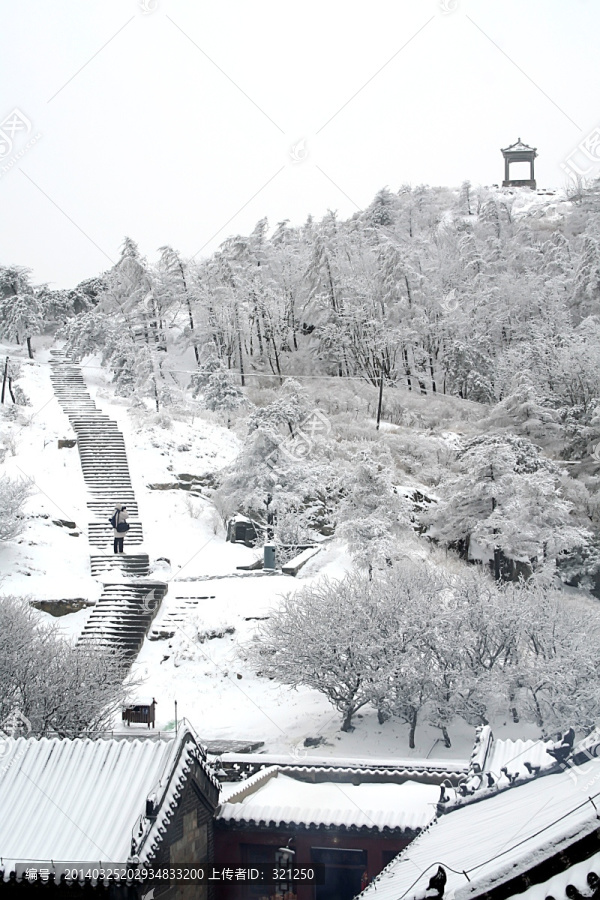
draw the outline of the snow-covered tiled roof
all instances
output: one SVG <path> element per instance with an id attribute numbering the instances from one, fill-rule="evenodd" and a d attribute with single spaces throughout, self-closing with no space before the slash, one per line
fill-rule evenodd
<path id="1" fill-rule="evenodd" d="M 521 141 L 520 136 L 517 141 L 513 144 L 508 146 L 507 148 L 503 148 L 501 152 L 512 151 L 534 151 L 538 148 L 533 148 Z"/>
<path id="2" fill-rule="evenodd" d="M 562 772 L 538 776 L 525 783 L 452 809 L 437 819 L 388 866 L 361 895 L 361 900 L 411 900 L 425 897 L 429 880 L 441 864 L 447 873 L 445 896 L 451 893 L 458 899 L 477 896 L 489 889 L 528 871 L 533 866 L 598 828 L 597 809 L 600 805 L 600 760 L 592 759 L 580 767 L 571 767 Z"/>
<path id="3" fill-rule="evenodd" d="M 5 739 L 6 752 L 0 759 L 0 868 L 6 880 L 13 869 L 20 876 L 27 867 L 44 864 L 60 876 L 65 867 L 62 863 L 126 863 L 134 853 L 142 860 L 149 858 L 174 811 L 173 803 L 182 787 L 181 777 L 196 759 L 217 790 L 218 784 L 203 763 L 203 751 L 191 731 L 182 728 L 176 740 L 130 740 Z M 146 800 L 150 795 L 156 797 L 157 819 L 146 819 Z M 136 830 L 136 847 L 131 845 Z"/>
<path id="4" fill-rule="evenodd" d="M 298 824 L 307 828 L 332 826 L 353 829 L 416 831 L 425 828 L 435 815 L 435 807 L 439 794 L 439 786 L 406 781 L 401 784 L 386 782 L 367 782 L 356 785 L 342 782 L 322 781 L 311 783 L 281 773 L 275 767 L 254 776 L 255 784 L 241 783 L 239 791 L 231 795 L 221 806 L 216 819 L 221 822 L 279 827 Z"/>
<path id="5" fill-rule="evenodd" d="M 449 777 L 466 774 L 469 764 L 467 759 L 444 759 L 390 758 L 366 757 L 362 758 L 332 757 L 311 753 L 292 761 L 290 754 L 254 753 L 237 753 L 227 752 L 220 755 L 220 762 L 230 767 L 240 766 L 244 768 L 276 765 L 291 770 L 301 771 L 328 770 L 347 773 L 374 774 L 385 772 L 409 778 L 424 774 L 431 774 L 442 779 Z"/>
<path id="6" fill-rule="evenodd" d="M 478 774 L 484 776 L 490 773 L 493 782 L 507 783 L 511 780 L 532 777 L 540 771 L 555 767 L 557 760 L 547 750 L 555 747 L 555 742 L 551 740 L 525 740 L 495 739 L 489 725 L 477 728 L 473 752 L 470 761 L 467 781 Z M 481 788 L 485 789 L 488 785 L 488 778 L 481 778 Z"/>
<path id="7" fill-rule="evenodd" d="M 547 747 L 553 746 L 554 741 L 530 740 L 495 740 L 492 745 L 490 753 L 483 772 L 489 772 L 496 777 L 500 777 L 502 769 L 506 769 L 509 775 L 517 775 L 521 777 L 527 774 L 528 770 L 524 763 L 528 763 L 531 767 L 543 769 L 552 767 L 556 765 L 556 759 L 547 753 Z"/>
<path id="8" fill-rule="evenodd" d="M 560 900 L 567 900 L 566 889 L 568 885 L 574 886 L 585 898 L 591 890 L 587 880 L 589 873 L 600 874 L 600 852 L 586 859 L 571 866 L 551 877 L 545 881 L 534 885 L 518 894 L 519 900 L 544 900 L 551 897 Z"/>

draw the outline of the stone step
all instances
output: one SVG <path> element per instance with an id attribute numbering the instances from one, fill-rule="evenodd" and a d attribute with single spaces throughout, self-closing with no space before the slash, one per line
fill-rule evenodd
<path id="1" fill-rule="evenodd" d="M 98 415 L 97 417 L 82 417 L 77 420 L 77 424 L 81 425 L 80 430 L 83 437 L 87 434 L 96 435 L 105 428 L 107 435 L 122 434 L 118 430 L 118 426 L 116 422 L 108 417 Z"/>
<path id="2" fill-rule="evenodd" d="M 90 470 L 86 473 L 84 473 L 86 482 L 93 482 L 100 481 L 101 484 L 103 479 L 106 479 L 107 484 L 117 482 L 123 484 L 127 484 L 131 490 L 130 476 L 128 470 L 115 470 L 106 469 L 102 470 Z"/>
<path id="3" fill-rule="evenodd" d="M 124 621 L 120 623 L 114 614 L 105 620 L 97 617 L 92 624 L 87 623 L 81 634 L 89 634 L 93 632 L 101 632 L 107 635 L 114 634 L 125 637 L 134 638 L 140 635 L 145 636 L 147 629 L 147 623 L 144 617 L 140 615 L 136 617 L 134 622 L 130 621 Z"/>
<path id="4" fill-rule="evenodd" d="M 127 457 L 116 452 L 111 451 L 98 446 L 94 454 L 80 454 L 81 465 L 92 471 L 95 467 L 99 470 L 112 467 L 123 468 L 127 469 Z"/>
<path id="5" fill-rule="evenodd" d="M 98 414 L 87 413 L 79 415 L 73 415 L 73 417 L 83 433 L 91 432 L 96 433 L 100 430 L 105 429 L 111 433 L 115 433 L 118 429 L 118 423 L 109 417 L 102 414 L 98 411 L 95 412 Z"/>
<path id="6" fill-rule="evenodd" d="M 82 465 L 82 469 L 85 479 L 93 480 L 94 478 L 104 476 L 111 477 L 115 477 L 127 480 L 131 475 L 127 466 L 122 464 L 115 464 L 112 466 L 107 465 L 106 467 L 95 467 L 90 463 L 86 465 Z"/>
<path id="7" fill-rule="evenodd" d="M 67 414 L 70 419 L 77 419 L 81 417 L 84 412 L 89 416 L 96 408 L 92 400 L 82 400 L 80 401 L 75 400 L 71 401 L 65 401 L 59 404 Z"/>
<path id="8" fill-rule="evenodd" d="M 99 616 L 109 617 L 120 616 L 124 619 L 136 618 L 141 614 L 145 614 L 150 607 L 150 601 L 154 602 L 158 598 L 153 591 L 145 591 L 134 595 L 126 593 L 122 595 L 102 595 L 102 602 L 96 612 L 95 619 Z M 149 594 L 150 595 L 147 605 L 144 601 Z"/>
<path id="9" fill-rule="evenodd" d="M 124 441 L 121 436 L 109 437 L 99 434 L 90 438 L 82 439 L 78 434 L 78 446 L 82 454 L 97 452 L 98 449 L 105 449 L 126 454 L 126 449 Z"/>
<path id="10" fill-rule="evenodd" d="M 88 492 L 92 501 L 100 501 L 112 504 L 113 508 L 110 513 L 111 516 L 116 505 L 128 505 L 128 502 L 135 502 L 135 497 L 131 486 L 115 491 L 110 485 L 100 486 L 88 485 Z"/>
<path id="11" fill-rule="evenodd" d="M 93 448 L 85 448 L 79 447 L 80 457 L 83 462 L 89 463 L 94 461 L 103 463 L 114 462 L 127 462 L 127 457 L 126 452 L 123 447 L 106 445 L 102 442 L 98 441 Z M 102 453 L 102 457 L 97 455 Z"/>
<path id="12" fill-rule="evenodd" d="M 84 478 L 86 484 L 90 489 L 96 486 L 105 486 L 111 491 L 114 496 L 115 492 L 120 495 L 123 490 L 131 490 L 132 487 L 130 477 L 125 473 L 122 475 L 115 474 L 111 475 L 107 472 L 96 475 L 90 475 Z M 122 502 L 126 505 L 126 501 Z"/>
<path id="13" fill-rule="evenodd" d="M 94 515 L 95 520 L 99 520 L 101 522 L 111 517 L 115 507 L 116 503 L 108 503 L 100 502 L 98 503 L 88 502 L 87 506 Z M 131 516 L 138 517 L 138 505 L 131 502 L 125 504 L 127 507 L 127 511 Z"/>
<path id="14" fill-rule="evenodd" d="M 140 582 L 147 578 L 149 574 L 148 567 L 145 566 L 137 568 L 122 568 L 111 566 L 99 566 L 96 572 L 92 566 L 92 577 L 99 578 L 103 584 L 107 580 L 112 582 L 117 579 L 131 583 Z"/>
<path id="15" fill-rule="evenodd" d="M 72 418 L 76 419 L 83 425 L 89 425 L 90 428 L 103 424 L 110 427 L 117 427 L 117 422 L 105 414 L 91 403 L 90 409 L 77 414 L 76 410 L 73 411 Z"/>
<path id="16" fill-rule="evenodd" d="M 122 566 L 112 564 L 92 563 L 91 568 L 92 577 L 107 576 L 111 577 L 111 580 L 117 577 L 146 577 L 149 573 L 149 565 L 145 564 Z"/>
<path id="17" fill-rule="evenodd" d="M 115 477 L 111 477 L 104 475 L 101 479 L 90 478 L 86 478 L 85 481 L 89 491 L 95 487 L 103 485 L 110 489 L 112 496 L 117 496 L 120 498 L 127 489 L 131 490 L 131 482 L 129 478 L 125 479 L 119 479 Z M 122 505 L 127 505 L 126 500 L 117 500 Z"/>
<path id="18" fill-rule="evenodd" d="M 136 618 L 141 614 L 145 614 L 160 596 L 153 591 L 143 591 L 145 592 L 133 595 L 128 594 L 120 595 L 102 595 L 102 603 L 96 612 L 95 619 L 99 616 L 111 617 L 120 616 L 125 619 Z M 150 595 L 147 605 L 144 601 L 149 594 Z"/>
<path id="19" fill-rule="evenodd" d="M 101 608 L 97 611 L 97 615 L 110 616 L 121 616 L 125 618 L 136 617 L 147 612 L 161 596 L 160 592 L 155 592 L 155 590 L 148 591 L 144 589 L 144 591 L 135 595 L 126 594 L 122 595 L 103 594 Z M 148 603 L 146 603 L 146 597 L 148 597 Z"/>
<path id="20" fill-rule="evenodd" d="M 119 431 L 107 432 L 98 430 L 91 434 L 78 432 L 78 444 L 82 449 L 95 448 L 100 442 L 109 446 L 125 448 L 125 443 L 122 435 Z"/>
<path id="21" fill-rule="evenodd" d="M 95 463 L 99 465 L 120 465 L 127 464 L 127 457 L 125 452 L 117 448 L 104 447 L 99 442 L 94 451 L 80 451 L 80 456 L 82 465 L 90 466 Z M 97 455 L 102 453 L 102 456 Z"/>
<path id="22" fill-rule="evenodd" d="M 112 547 L 114 538 L 112 526 L 107 525 L 105 531 L 103 525 L 102 530 L 98 529 L 88 530 L 88 541 L 91 546 L 98 549 Z M 122 535 L 124 539 L 124 546 L 143 544 L 143 535 L 141 526 L 137 529 L 132 528 Z"/>
<path id="23" fill-rule="evenodd" d="M 91 448 L 95 448 L 100 442 L 108 446 L 112 446 L 125 448 L 125 443 L 121 432 L 109 433 L 105 433 L 99 431 L 90 435 L 79 432 L 78 437 L 78 444 L 82 449 Z"/>
<path id="24" fill-rule="evenodd" d="M 116 635 L 134 639 L 140 636 L 144 637 L 147 630 L 147 623 L 144 618 L 140 616 L 136 617 L 135 621 L 124 621 L 120 623 L 114 615 L 105 620 L 95 619 L 92 625 L 87 624 L 82 632 L 82 636 L 101 632 L 106 635 Z"/>
<path id="25" fill-rule="evenodd" d="M 83 474 L 86 484 L 90 486 L 99 483 L 106 484 L 107 486 L 119 484 L 131 487 L 131 479 L 129 471 L 125 469 L 108 468 L 101 471 L 97 470 L 83 470 Z"/>
<path id="26" fill-rule="evenodd" d="M 117 502 L 127 505 L 128 500 L 134 503 L 135 499 L 134 494 L 131 487 L 118 495 L 118 498 L 111 489 L 107 487 L 108 488 L 95 488 L 89 492 L 93 495 L 93 502 L 97 502 L 101 501 L 110 502 L 115 506 Z"/>
<path id="27" fill-rule="evenodd" d="M 126 485 L 131 489 L 131 480 L 129 471 L 125 469 L 108 468 L 101 471 L 97 470 L 83 470 L 84 479 L 86 484 L 90 485 L 98 483 L 104 483 L 108 486 L 117 484 Z"/>
<path id="28" fill-rule="evenodd" d="M 114 448 L 108 448 L 98 444 L 94 451 L 88 451 L 80 452 L 80 457 L 82 465 L 89 467 L 95 464 L 103 466 L 110 465 L 126 466 L 128 462 L 125 452 Z"/>
<path id="29" fill-rule="evenodd" d="M 129 565 L 148 564 L 149 558 L 147 553 L 120 554 L 118 559 L 121 559 Z M 96 554 L 92 554 L 90 558 L 95 563 L 100 564 L 114 561 L 117 554 L 111 553 L 106 553 L 102 554 L 98 553 Z"/>
<path id="30" fill-rule="evenodd" d="M 112 534 L 108 537 L 92 535 L 88 537 L 88 542 L 91 548 L 95 550 L 99 550 L 112 548 L 114 538 Z M 130 532 L 126 533 L 124 543 L 124 548 L 126 548 L 141 545 L 144 543 L 143 535 L 139 534 L 134 534 L 130 536 Z"/>
<path id="31" fill-rule="evenodd" d="M 91 454 L 88 456 L 82 456 L 81 463 L 83 469 L 90 472 L 111 471 L 115 470 L 119 471 L 128 472 L 127 458 L 125 456 L 121 457 L 117 456 L 112 453 L 107 452 L 104 457 L 98 458 L 98 453 L 103 453 L 102 448 L 98 448 L 96 452 L 96 460 L 94 460 Z"/>
<path id="32" fill-rule="evenodd" d="M 127 472 L 127 458 L 117 456 L 110 452 L 104 452 L 100 446 L 96 452 L 96 459 L 91 455 L 81 457 L 81 463 L 83 469 L 92 472 L 96 472 L 117 470 Z M 98 454 L 105 454 L 101 456 Z"/>

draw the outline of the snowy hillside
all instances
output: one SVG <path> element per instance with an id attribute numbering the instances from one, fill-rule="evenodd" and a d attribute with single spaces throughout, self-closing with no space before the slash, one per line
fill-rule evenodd
<path id="1" fill-rule="evenodd" d="M 564 195 L 473 188 L 466 182 L 459 191 L 423 188 L 380 191 L 368 210 L 345 223 L 331 215 L 298 229 L 259 222 L 251 236 L 230 238 L 211 259 L 193 264 L 166 246 L 157 264 L 148 263 L 128 237 L 115 267 L 65 293 L 32 286 L 25 270 L 3 268 L 0 303 L 7 392 L 1 408 L 3 529 L 0 550 L 3 593 L 32 603 L 39 624 L 50 623 L 77 648 L 99 635 L 103 646 L 128 646 L 134 697 L 155 697 L 159 732 L 186 716 L 206 741 L 260 742 L 272 752 L 340 756 L 465 756 L 476 724 L 490 720 L 496 733 L 533 738 L 571 723 L 587 730 L 594 721 L 599 680 L 591 636 L 600 626 L 595 597 L 600 592 L 599 487 L 598 342 L 595 193 L 568 200 Z M 133 512 L 122 565 L 114 556 L 106 503 L 122 505 L 127 498 Z M 259 531 L 256 548 L 226 541 L 227 522 L 241 514 Z M 145 584 L 169 588 L 157 611 L 146 596 L 138 622 L 131 597 Z M 255 568 L 270 537 L 279 544 L 276 570 Z M 292 578 L 280 566 L 313 544 L 310 561 Z M 121 729 L 118 699 L 112 695 L 112 728 Z M 102 436 L 95 445 L 85 418 L 89 413 Z"/>

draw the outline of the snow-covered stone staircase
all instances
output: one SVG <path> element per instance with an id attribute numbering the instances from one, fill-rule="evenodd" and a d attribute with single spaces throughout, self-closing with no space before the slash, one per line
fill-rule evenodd
<path id="1" fill-rule="evenodd" d="M 88 538 L 91 545 L 98 548 L 112 548 L 113 530 L 108 521 L 117 503 L 125 504 L 128 508 L 130 528 L 125 537 L 126 545 L 140 545 L 143 541 L 142 523 L 134 518 L 138 512 L 129 472 L 124 438 L 116 423 L 98 409 L 89 394 L 79 365 L 73 362 L 62 350 L 51 350 L 51 380 L 55 394 L 77 435 L 77 442 L 85 484 L 92 498 L 88 503 L 90 518 L 88 529 Z"/>
<path id="2" fill-rule="evenodd" d="M 144 552 L 127 553 L 128 546 L 143 544 L 142 524 L 137 518 L 138 508 L 130 478 L 124 439 L 116 423 L 98 409 L 89 393 L 79 366 L 61 350 L 50 350 L 53 389 L 76 434 L 84 480 L 91 499 L 87 503 L 90 514 L 88 529 L 89 544 L 98 551 L 90 557 L 92 575 L 103 582 L 103 592 L 92 612 L 79 639 L 79 645 L 92 643 L 121 650 L 129 658 L 134 657 L 140 648 L 168 587 L 166 583 L 149 580 L 149 556 Z M 118 504 L 127 505 L 130 529 L 125 535 L 126 553 L 113 554 L 113 530 L 108 520 Z"/>
<path id="3" fill-rule="evenodd" d="M 102 595 L 94 607 L 77 644 L 117 648 L 127 657 L 135 657 L 140 650 L 152 621 L 167 590 L 167 585 L 162 582 L 145 581 L 136 583 L 105 583 Z"/>
<path id="4" fill-rule="evenodd" d="M 172 638 L 177 629 L 189 622 L 189 614 L 200 607 L 205 602 L 215 599 L 215 595 L 198 595 L 196 596 L 176 596 L 170 608 L 160 617 L 160 621 L 152 627 L 148 635 L 149 640 L 158 640 Z"/>
<path id="5" fill-rule="evenodd" d="M 104 580 L 104 575 L 110 580 L 114 580 L 115 576 L 126 579 L 144 577 L 149 574 L 149 557 L 146 553 L 127 554 L 119 554 L 91 555 L 90 559 L 92 576 Z"/>

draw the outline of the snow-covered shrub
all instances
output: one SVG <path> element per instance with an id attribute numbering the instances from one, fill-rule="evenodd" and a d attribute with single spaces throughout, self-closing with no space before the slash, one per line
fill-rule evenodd
<path id="1" fill-rule="evenodd" d="M 25 519 L 23 508 L 25 502 L 31 493 L 31 485 L 23 479 L 12 479 L 3 475 L 0 479 L 0 541 L 8 541 L 13 540 L 21 534 L 25 526 Z"/>
<path id="2" fill-rule="evenodd" d="M 152 419 L 153 423 L 157 425 L 161 428 L 165 430 L 172 429 L 173 421 L 170 415 L 164 412 L 158 412 Z"/>

